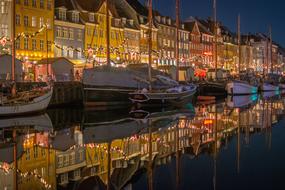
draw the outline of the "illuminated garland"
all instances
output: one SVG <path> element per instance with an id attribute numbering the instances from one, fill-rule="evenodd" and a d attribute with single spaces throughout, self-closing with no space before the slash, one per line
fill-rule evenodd
<path id="1" fill-rule="evenodd" d="M 30 176 L 35 178 L 38 179 L 41 184 L 43 184 L 43 185 L 46 189 L 50 189 L 52 188 L 50 184 L 48 184 L 46 180 L 40 175 L 35 172 L 35 170 L 31 172 L 22 172 L 18 169 L 16 169 L 16 171 L 20 176 L 25 178 Z M 15 172 L 15 167 L 10 167 L 9 164 L 4 162 L 1 166 L 0 164 L 0 169 L 3 170 L 6 175 L 7 175 L 11 172 L 10 171 L 14 170 Z"/>

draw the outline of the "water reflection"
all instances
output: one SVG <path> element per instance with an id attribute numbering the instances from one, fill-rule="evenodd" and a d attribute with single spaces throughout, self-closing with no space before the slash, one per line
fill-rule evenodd
<path id="1" fill-rule="evenodd" d="M 266 134 L 267 149 L 272 147 L 272 126 L 278 125 L 284 114 L 284 101 L 279 94 L 263 94 L 263 100 L 256 96 L 228 97 L 225 102 L 208 105 L 189 106 L 182 110 L 153 110 L 149 111 L 141 110 L 132 111 L 122 110 L 115 112 L 90 112 L 76 109 L 72 110 L 50 110 L 48 114 L 27 118 L 5 119 L 0 120 L 1 131 L 0 136 L 0 189 L 124 189 L 218 189 L 228 189 L 232 186 L 222 186 L 219 177 L 219 161 L 224 154 L 224 149 L 232 152 L 225 158 L 235 162 L 234 173 L 242 172 L 243 164 L 241 160 L 243 153 L 243 147 L 249 147 L 252 139 L 258 138 L 254 134 Z M 191 163 L 202 162 L 206 160 L 210 161 L 210 165 L 204 164 L 198 169 Z M 197 171 L 189 175 L 190 170 Z M 189 178 L 198 182 L 192 182 Z M 205 171 L 205 176 L 201 175 Z"/>

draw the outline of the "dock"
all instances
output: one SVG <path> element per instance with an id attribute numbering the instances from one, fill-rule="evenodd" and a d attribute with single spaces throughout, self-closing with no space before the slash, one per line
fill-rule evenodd
<path id="1" fill-rule="evenodd" d="M 69 106 L 80 105 L 81 106 L 83 102 L 83 88 L 82 83 L 78 82 L 54 82 L 54 89 L 52 99 L 50 103 L 49 107 L 54 107 Z M 24 82 L 20 83 L 17 83 L 17 87 L 18 91 L 28 91 L 34 88 L 38 88 L 46 86 L 46 83 L 42 82 Z"/>

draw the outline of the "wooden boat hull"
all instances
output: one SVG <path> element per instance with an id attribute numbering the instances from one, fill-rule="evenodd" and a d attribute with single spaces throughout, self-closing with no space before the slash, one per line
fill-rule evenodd
<path id="1" fill-rule="evenodd" d="M 85 87 L 84 90 L 84 106 L 87 107 L 107 107 L 111 106 L 116 107 L 116 106 L 120 107 L 127 106 L 131 104 L 131 101 L 129 100 L 129 96 L 128 94 L 136 90 L 137 89 L 117 88 L 112 88 L 92 87 Z"/>
<path id="2" fill-rule="evenodd" d="M 227 90 L 228 95 L 244 95 L 257 94 L 258 92 L 258 88 L 252 85 L 241 82 L 236 81 L 232 81 L 232 82 L 227 83 L 226 88 L 226 92 Z"/>
<path id="3" fill-rule="evenodd" d="M 226 84 L 222 83 L 208 82 L 204 82 L 199 84 L 199 95 L 204 96 L 216 96 L 214 97 L 221 96 L 226 96 L 227 92 L 225 88 L 226 86 Z"/>
<path id="4" fill-rule="evenodd" d="M 265 83 L 261 85 L 261 91 L 279 91 L 279 86 L 277 86 L 267 83 Z"/>
<path id="5" fill-rule="evenodd" d="M 26 103 L 14 105 L 0 106 L 0 117 L 10 117 L 26 115 L 31 114 L 38 113 L 42 112 L 46 110 L 49 104 L 52 97 L 53 91 L 53 89 L 52 89 L 42 96 L 35 98 L 33 101 Z"/>

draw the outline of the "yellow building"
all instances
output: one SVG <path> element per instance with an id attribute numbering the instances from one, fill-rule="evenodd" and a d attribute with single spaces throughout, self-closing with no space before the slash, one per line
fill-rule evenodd
<path id="1" fill-rule="evenodd" d="M 21 34 L 25 34 L 29 36 L 22 35 L 16 42 L 16 57 L 26 62 L 28 68 L 31 69 L 31 63 L 42 59 L 48 57 L 53 57 L 54 53 L 53 52 L 52 43 L 54 40 L 54 34 L 53 30 L 54 26 L 54 0 L 16 0 L 16 14 L 15 18 L 16 30 L 15 35 Z"/>
<path id="2" fill-rule="evenodd" d="M 23 146 L 24 149 L 24 153 L 18 161 L 18 168 L 21 174 L 26 174 L 24 173 L 30 172 L 30 174 L 26 176 L 21 176 L 18 185 L 18 190 L 42 189 L 46 185 L 50 185 L 50 189 L 56 189 L 55 163 L 55 151 L 51 149 L 47 148 L 48 138 L 48 133 L 39 134 L 41 133 L 33 133 L 35 134 L 30 134 L 26 136 Z M 36 177 L 35 175 L 42 177 L 40 178 Z M 39 146 L 39 144 L 42 145 L 43 146 Z"/>

